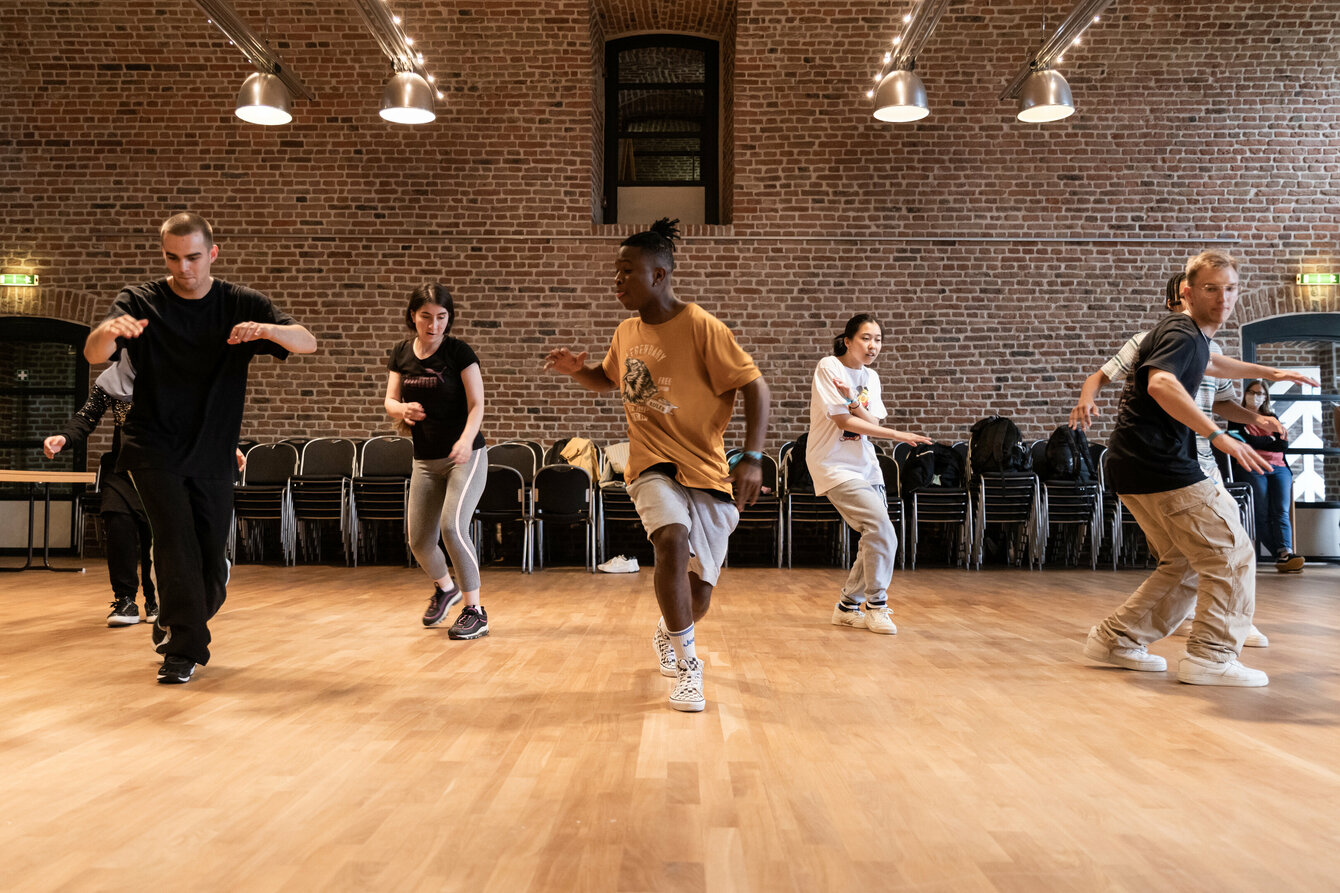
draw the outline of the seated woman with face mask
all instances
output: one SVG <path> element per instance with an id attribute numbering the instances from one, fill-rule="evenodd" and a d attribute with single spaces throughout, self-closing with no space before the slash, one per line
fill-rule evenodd
<path id="1" fill-rule="evenodd" d="M 1292 486 L 1293 476 L 1282 452 L 1288 445 L 1288 440 L 1255 425 L 1230 422 L 1228 429 L 1238 435 L 1272 466 L 1272 471 L 1263 474 L 1248 471 L 1235 463 L 1234 477 L 1253 485 L 1257 538 L 1276 559 L 1276 570 L 1286 573 L 1302 573 L 1305 559 L 1293 552 L 1293 536 L 1291 522 Z M 1262 380 L 1249 380 L 1244 391 L 1243 405 L 1263 415 L 1275 416 L 1270 407 L 1269 390 Z"/>

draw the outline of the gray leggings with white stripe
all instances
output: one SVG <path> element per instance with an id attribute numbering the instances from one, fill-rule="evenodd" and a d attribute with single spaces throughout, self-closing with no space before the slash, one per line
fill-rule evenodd
<path id="1" fill-rule="evenodd" d="M 486 449 L 475 449 L 465 464 L 457 465 L 448 458 L 414 461 L 409 493 L 408 525 L 411 548 L 416 559 L 431 579 L 439 580 L 447 575 L 447 566 L 438 544 L 439 533 L 447 548 L 455 574 L 455 582 L 464 593 L 480 588 L 480 572 L 469 530 L 473 514 L 484 490 L 488 467 Z"/>

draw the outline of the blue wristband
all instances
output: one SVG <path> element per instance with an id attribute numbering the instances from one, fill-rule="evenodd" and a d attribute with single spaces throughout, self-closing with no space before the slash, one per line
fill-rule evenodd
<path id="1" fill-rule="evenodd" d="M 741 453 L 743 458 L 761 462 L 763 457 L 763 453 L 759 451 L 745 450 Z"/>

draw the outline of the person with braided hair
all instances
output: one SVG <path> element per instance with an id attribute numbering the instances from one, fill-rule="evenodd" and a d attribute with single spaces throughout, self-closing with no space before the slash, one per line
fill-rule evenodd
<path id="1" fill-rule="evenodd" d="M 634 315 L 618 325 L 602 363 L 587 365 L 588 353 L 556 348 L 549 351 L 544 368 L 569 376 L 586 389 L 602 393 L 620 387 L 629 430 L 630 451 L 625 470 L 628 491 L 655 551 L 654 587 L 661 614 L 653 639 L 661 674 L 677 679 L 669 699 L 672 708 L 692 713 L 705 709 L 701 660 L 696 654 L 694 624 L 705 616 L 725 558 L 727 542 L 739 519 L 739 509 L 754 503 L 760 493 L 762 452 L 766 434 L 771 394 L 759 370 L 726 325 L 696 303 L 677 298 L 672 284 L 678 221 L 661 218 L 648 230 L 624 239 L 616 256 L 614 283 L 617 301 Z M 732 472 L 725 454 L 723 434 L 730 419 L 737 391 L 743 391 L 746 429 L 744 453 Z"/>

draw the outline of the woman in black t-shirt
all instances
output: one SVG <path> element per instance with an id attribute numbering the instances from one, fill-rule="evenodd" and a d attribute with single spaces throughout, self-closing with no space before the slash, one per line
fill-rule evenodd
<path id="1" fill-rule="evenodd" d="M 448 634 L 451 639 L 474 639 L 488 634 L 487 614 L 480 604 L 480 572 L 468 531 L 474 511 L 483 492 L 487 471 L 486 443 L 480 432 L 485 395 L 477 356 L 469 346 L 448 334 L 455 320 L 453 297 L 447 287 L 432 283 L 413 290 L 406 313 L 406 322 L 416 337 L 398 343 L 391 351 L 385 409 L 398 424 L 408 425 L 414 446 L 414 465 L 410 486 L 407 525 L 413 553 L 436 586 L 421 622 L 431 628 L 443 622 L 450 607 L 464 598 L 466 604 Z M 454 583 L 438 545 L 439 529 L 460 583 Z"/>

